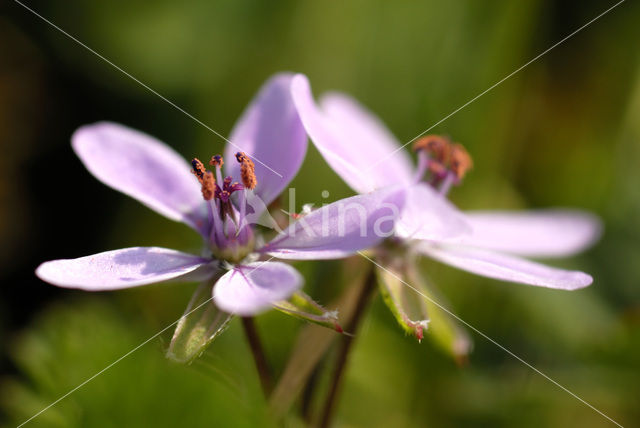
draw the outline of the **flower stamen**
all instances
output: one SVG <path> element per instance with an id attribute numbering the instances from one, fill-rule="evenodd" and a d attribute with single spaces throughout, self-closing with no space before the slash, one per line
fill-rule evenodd
<path id="1" fill-rule="evenodd" d="M 224 163 L 223 157 L 220 155 L 213 155 L 209 163 L 209 165 L 218 167 L 222 167 Z"/>
<path id="2" fill-rule="evenodd" d="M 198 159 L 197 158 L 193 158 L 191 162 L 192 168 L 193 168 L 191 172 L 197 177 L 198 181 L 202 184 L 203 177 L 206 171 L 204 164 Z"/>
<path id="3" fill-rule="evenodd" d="M 215 168 L 215 173 L 206 169 L 204 164 L 198 159 L 194 158 L 191 163 L 193 168 L 192 172 L 200 183 L 203 198 L 207 201 L 207 206 L 210 228 L 208 233 L 209 237 L 209 245 L 214 257 L 224 260 L 237 262 L 246 256 L 251 250 L 254 243 L 253 232 L 245 220 L 246 210 L 246 196 L 245 192 L 247 188 L 253 189 L 257 184 L 253 163 L 245 153 L 237 153 L 236 158 L 240 164 L 240 170 L 242 182 L 233 181 L 233 177 L 228 176 L 223 179 L 221 168 L 224 163 L 222 156 L 218 155 L 212 156 L 208 164 Z M 240 192 L 236 202 L 232 201 L 233 192 Z"/>
<path id="4" fill-rule="evenodd" d="M 416 177 L 416 181 L 421 180 L 427 172 L 429 172 L 428 181 L 433 187 L 438 187 L 441 193 L 446 194 L 452 185 L 459 185 L 468 170 L 472 168 L 473 164 L 471 157 L 461 144 L 452 142 L 448 137 L 436 135 L 427 135 L 417 140 L 413 145 L 413 150 L 418 153 L 418 171 Z"/>
<path id="5" fill-rule="evenodd" d="M 447 137 L 436 135 L 426 135 L 415 141 L 413 145 L 413 150 L 416 152 L 424 149 L 428 154 L 440 163 L 445 164 L 449 161 L 451 142 Z"/>
<path id="6" fill-rule="evenodd" d="M 214 199 L 216 190 L 216 181 L 214 177 L 212 172 L 207 170 L 203 175 L 200 182 L 202 187 L 201 189 L 202 193 L 204 199 L 208 201 Z"/>
<path id="7" fill-rule="evenodd" d="M 465 148 L 461 144 L 457 143 L 451 146 L 451 152 L 450 169 L 455 175 L 458 181 L 461 181 L 464 177 L 467 171 L 473 167 L 473 162 L 471 157 Z"/>
<path id="8" fill-rule="evenodd" d="M 216 174 L 216 178 L 218 182 L 222 182 L 222 175 L 221 170 L 224 163 L 223 157 L 220 155 L 214 155 L 209 162 L 209 165 L 214 166 Z"/>
<path id="9" fill-rule="evenodd" d="M 251 190 L 255 188 L 257 184 L 257 178 L 255 174 L 255 166 L 252 160 L 243 152 L 237 152 L 235 156 L 236 156 L 236 160 L 240 163 L 241 173 L 241 177 L 244 187 Z"/>

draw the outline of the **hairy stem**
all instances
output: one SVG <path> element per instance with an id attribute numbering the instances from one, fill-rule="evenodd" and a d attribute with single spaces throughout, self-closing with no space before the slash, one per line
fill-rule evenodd
<path id="1" fill-rule="evenodd" d="M 252 352 L 253 357 L 265 397 L 269 396 L 272 390 L 273 386 L 271 375 L 262 344 L 259 337 L 254 321 L 252 317 L 241 317 L 242 324 L 249 344 Z"/>
<path id="2" fill-rule="evenodd" d="M 334 412 L 348 358 L 356 333 L 365 311 L 364 311 L 375 289 L 376 279 L 375 270 L 371 269 L 368 274 L 363 285 L 357 300 L 353 315 L 350 320 L 345 330 L 353 335 L 344 335 L 341 341 L 338 353 L 329 391 L 324 404 L 319 425 L 321 428 L 325 428 L 329 426 Z"/>

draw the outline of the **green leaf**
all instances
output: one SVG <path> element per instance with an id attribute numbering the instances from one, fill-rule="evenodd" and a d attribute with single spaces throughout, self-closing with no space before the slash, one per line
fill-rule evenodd
<path id="1" fill-rule="evenodd" d="M 257 378 L 247 375 L 254 366 L 239 328 L 233 325 L 216 342 L 216 352 L 207 353 L 190 365 L 176 364 L 164 357 L 159 339 L 147 340 L 178 316 L 144 319 L 137 308 L 124 309 L 112 300 L 86 293 L 53 304 L 41 311 L 29 326 L 15 335 L 10 342 L 11 359 L 15 370 L 0 379 L 0 427 L 16 427 L 41 411 L 44 411 L 23 427 L 71 428 L 138 427 L 211 427 L 213 417 L 216 427 L 277 427 L 270 416 Z M 158 291 L 152 289 L 141 293 L 150 296 Z"/>
<path id="2" fill-rule="evenodd" d="M 232 315 L 222 311 L 214 304 L 211 297 L 212 281 L 208 281 L 201 284 L 194 293 L 182 317 L 178 323 L 170 344 L 166 352 L 166 357 L 176 362 L 189 364 L 203 353 L 206 349 L 226 328 L 232 318 Z"/>
<path id="3" fill-rule="evenodd" d="M 329 311 L 316 302 L 309 296 L 302 292 L 297 292 L 287 300 L 276 303 L 273 307 L 284 313 L 306 321 L 326 327 L 343 334 L 343 330 L 338 321 L 338 310 Z"/>

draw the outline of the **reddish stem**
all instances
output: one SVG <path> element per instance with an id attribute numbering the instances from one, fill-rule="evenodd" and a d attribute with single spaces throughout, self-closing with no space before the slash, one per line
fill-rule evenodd
<path id="1" fill-rule="evenodd" d="M 323 408 L 322 415 L 319 426 L 325 428 L 329 426 L 334 412 L 343 377 L 346 367 L 349 353 L 352 347 L 356 332 L 363 317 L 367 305 L 375 289 L 376 277 L 375 270 L 371 269 L 363 285 L 357 300 L 353 315 L 345 330 L 352 335 L 344 335 L 341 342 L 329 391 Z"/>
<path id="2" fill-rule="evenodd" d="M 271 375 L 263 347 L 258 334 L 254 321 L 252 317 L 241 317 L 242 323 L 253 357 L 265 397 L 269 396 L 272 390 L 273 386 Z"/>

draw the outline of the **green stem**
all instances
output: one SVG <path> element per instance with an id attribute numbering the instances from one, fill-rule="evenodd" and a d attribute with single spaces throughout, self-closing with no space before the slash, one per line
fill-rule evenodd
<path id="1" fill-rule="evenodd" d="M 252 317 L 241 317 L 242 323 L 253 357 L 265 397 L 269 396 L 272 390 L 273 386 L 271 375 L 263 347 L 258 334 L 254 321 Z"/>
<path id="2" fill-rule="evenodd" d="M 353 315 L 345 330 L 352 335 L 344 335 L 341 342 L 330 387 L 323 409 L 319 427 L 324 428 L 329 427 L 333 415 L 344 373 L 348 360 L 348 356 L 353 344 L 357 330 L 362 319 L 367 305 L 375 289 L 376 279 L 375 269 L 371 269 L 363 285 L 357 300 Z"/>

